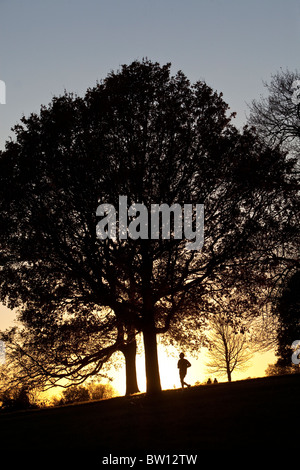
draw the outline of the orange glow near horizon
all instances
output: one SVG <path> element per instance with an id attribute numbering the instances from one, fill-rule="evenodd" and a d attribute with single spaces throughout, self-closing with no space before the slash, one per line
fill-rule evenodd
<path id="1" fill-rule="evenodd" d="M 180 388 L 180 383 L 177 362 L 181 351 L 174 348 L 170 348 L 170 354 L 167 354 L 166 349 L 162 346 L 158 345 L 159 367 L 162 390 L 166 390 L 176 388 Z M 276 359 L 274 351 L 261 354 L 255 354 L 249 363 L 249 367 L 242 371 L 233 372 L 232 377 L 232 381 L 240 380 L 248 378 L 255 378 L 265 376 L 265 371 L 269 364 L 275 363 Z M 185 355 L 192 365 L 188 370 L 186 378 L 186 382 L 193 386 L 197 383 L 203 384 L 207 382 L 208 378 L 214 379 L 215 377 L 206 370 L 205 363 L 205 350 L 203 349 L 197 357 L 190 356 L 187 352 Z M 144 357 L 143 354 L 138 354 L 136 360 L 136 364 L 138 384 L 140 392 L 146 392 L 146 383 Z M 114 373 L 114 378 L 112 385 L 120 395 L 124 395 L 126 386 L 125 381 L 125 364 Z M 227 382 L 227 376 L 216 376 L 218 382 Z"/>
<path id="2" fill-rule="evenodd" d="M 176 388 L 180 388 L 180 382 L 177 364 L 181 350 L 171 347 L 167 348 L 161 345 L 158 339 L 158 349 L 159 365 L 161 384 L 163 390 Z M 249 367 L 243 371 L 239 372 L 233 372 L 232 377 L 233 381 L 247 378 L 264 377 L 267 366 L 276 362 L 276 357 L 273 351 L 262 354 L 256 354 L 249 363 Z M 186 353 L 187 359 L 191 362 L 191 366 L 188 370 L 186 380 L 189 384 L 194 385 L 197 383 L 205 383 L 209 377 L 213 380 L 215 377 L 209 374 L 205 366 L 205 350 L 203 348 L 196 357 Z M 119 395 L 124 395 L 126 387 L 125 380 L 125 364 L 123 364 L 117 370 L 112 372 L 113 380 L 111 384 Z M 140 392 L 146 392 L 146 380 L 145 373 L 144 354 L 137 354 L 136 363 L 138 384 Z M 0 331 L 14 325 L 15 313 L 2 305 L 0 307 Z M 217 377 L 219 382 L 226 382 L 228 377 Z M 139 345 L 141 351 L 144 349 Z"/>

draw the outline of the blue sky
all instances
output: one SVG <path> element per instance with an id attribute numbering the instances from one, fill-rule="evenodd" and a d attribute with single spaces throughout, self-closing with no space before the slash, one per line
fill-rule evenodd
<path id="1" fill-rule="evenodd" d="M 0 79 L 6 82 L 6 105 L 0 105 L 0 149 L 4 148 L 5 140 L 12 134 L 10 128 L 17 123 L 23 114 L 39 111 L 41 104 L 48 104 L 54 95 L 60 95 L 64 90 L 76 92 L 81 95 L 91 86 L 121 65 L 145 57 L 161 63 L 171 62 L 173 73 L 181 69 L 191 81 L 204 80 L 215 90 L 223 92 L 225 100 L 237 114 L 236 126 L 246 123 L 247 104 L 264 92 L 262 80 L 269 81 L 271 75 L 281 68 L 295 70 L 299 68 L 300 20 L 300 1 L 294 0 L 73 0 L 0 0 Z"/>

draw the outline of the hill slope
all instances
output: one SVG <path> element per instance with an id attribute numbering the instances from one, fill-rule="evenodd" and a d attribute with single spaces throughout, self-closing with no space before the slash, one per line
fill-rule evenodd
<path id="1" fill-rule="evenodd" d="M 139 395 L 128 397 L 119 397 L 107 400 L 57 408 L 20 412 L 0 413 L 0 437 L 2 456 L 9 450 L 98 450 L 99 456 L 112 455 L 136 455 L 142 453 L 178 454 L 183 453 L 196 454 L 203 450 L 233 449 L 262 449 L 279 447 L 287 449 L 296 444 L 299 418 L 299 403 L 300 379 L 300 375 L 263 378 L 222 384 L 193 387 L 189 389 L 164 391 L 161 395 L 154 397 Z"/>

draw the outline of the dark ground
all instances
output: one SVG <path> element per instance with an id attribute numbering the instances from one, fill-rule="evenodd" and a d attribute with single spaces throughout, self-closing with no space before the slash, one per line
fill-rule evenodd
<path id="1" fill-rule="evenodd" d="M 148 397 L 143 394 L 75 405 L 39 410 L 0 413 L 0 439 L 2 458 L 7 452 L 25 450 L 29 451 L 44 450 L 82 451 L 80 450 L 98 451 L 100 464 L 102 456 L 116 455 L 163 454 L 196 454 L 201 455 L 208 450 L 266 450 L 272 453 L 277 449 L 297 450 L 298 446 L 300 374 L 291 376 L 271 377 L 211 385 L 203 385 L 183 390 L 174 390 L 164 391 L 160 396 Z"/>

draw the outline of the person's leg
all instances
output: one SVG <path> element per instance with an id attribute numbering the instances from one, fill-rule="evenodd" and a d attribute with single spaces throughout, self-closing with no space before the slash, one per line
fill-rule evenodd
<path id="1" fill-rule="evenodd" d="M 181 373 L 180 374 L 181 387 L 184 388 L 184 379 L 185 375 Z"/>
<path id="2" fill-rule="evenodd" d="M 184 385 L 188 386 L 186 387 L 190 386 L 184 381 L 184 379 L 186 375 L 186 373 L 182 373 L 180 376 L 182 388 L 184 388 Z"/>
<path id="3" fill-rule="evenodd" d="M 185 384 L 188 388 L 189 387 L 191 386 L 185 382 L 184 379 L 186 375 L 186 373 L 182 375 L 182 385 L 183 389 Z"/>

